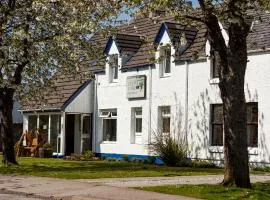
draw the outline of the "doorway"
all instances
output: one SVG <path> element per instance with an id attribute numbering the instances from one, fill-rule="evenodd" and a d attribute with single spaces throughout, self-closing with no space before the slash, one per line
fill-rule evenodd
<path id="1" fill-rule="evenodd" d="M 71 114 L 67 114 L 69 115 L 66 115 L 66 143 L 65 141 L 66 145 L 66 155 L 68 155 L 68 156 L 73 153 L 74 153 L 74 132 L 75 128 L 74 125 L 75 119 L 75 115 Z"/>

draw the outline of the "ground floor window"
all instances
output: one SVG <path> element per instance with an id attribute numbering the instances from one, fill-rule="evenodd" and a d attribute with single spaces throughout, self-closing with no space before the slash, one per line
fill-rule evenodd
<path id="1" fill-rule="evenodd" d="M 131 128 L 131 143 L 141 144 L 142 142 L 142 113 L 142 109 L 141 107 L 131 108 L 131 117 L 132 121 Z"/>
<path id="2" fill-rule="evenodd" d="M 41 135 L 39 137 L 43 142 L 44 143 L 48 142 L 49 143 L 53 146 L 53 151 L 56 152 L 60 151 L 60 144 L 59 137 L 58 137 L 61 133 L 61 115 L 59 114 L 45 114 L 41 115 L 29 115 L 28 118 L 28 131 L 30 131 L 34 134 L 38 134 L 37 129 Z M 35 135 L 36 138 L 39 135 Z"/>
<path id="3" fill-rule="evenodd" d="M 222 104 L 212 104 L 211 107 L 211 145 L 214 146 L 222 146 L 223 144 L 223 108 Z M 258 145 L 258 103 L 253 102 L 251 103 L 247 103 L 247 145 L 250 147 L 257 147 Z"/>
<path id="4" fill-rule="evenodd" d="M 100 116 L 102 120 L 102 125 L 103 137 L 103 141 L 116 141 L 117 133 L 117 110 L 115 109 L 111 110 L 101 110 L 100 112 Z"/>
<path id="5" fill-rule="evenodd" d="M 159 119 L 160 127 L 159 125 L 160 129 L 160 130 L 163 135 L 169 135 L 170 133 L 171 114 L 171 111 L 170 106 L 161 106 L 160 108 L 159 106 L 160 120 Z"/>

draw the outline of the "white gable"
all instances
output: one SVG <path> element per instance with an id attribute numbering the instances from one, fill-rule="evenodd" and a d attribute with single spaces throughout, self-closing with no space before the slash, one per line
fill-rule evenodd
<path id="1" fill-rule="evenodd" d="M 115 41 L 113 41 L 111 46 L 109 50 L 109 53 L 107 54 L 111 55 L 115 54 L 119 54 L 118 48 L 117 47 Z"/>
<path id="2" fill-rule="evenodd" d="M 169 35 L 165 29 L 164 33 L 161 38 L 160 42 L 160 46 L 162 46 L 167 45 L 172 43 L 170 38 Z"/>

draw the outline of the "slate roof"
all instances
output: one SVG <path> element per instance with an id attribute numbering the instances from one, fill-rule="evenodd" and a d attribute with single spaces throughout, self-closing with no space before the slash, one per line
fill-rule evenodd
<path id="1" fill-rule="evenodd" d="M 264 50 L 270 48 L 270 13 L 268 12 L 262 12 L 258 14 L 257 14 L 254 21 L 253 20 L 251 32 L 249 34 L 247 38 L 247 46 L 249 51 L 260 50 Z"/>
<path id="2" fill-rule="evenodd" d="M 117 45 L 121 53 L 127 53 L 131 55 L 126 61 L 122 67 L 122 69 L 128 69 L 136 67 L 148 66 L 154 64 L 154 58 L 157 45 L 154 43 L 161 28 L 162 24 L 165 25 L 172 40 L 174 45 L 178 42 L 180 33 L 184 32 L 187 39 L 187 48 L 183 51 L 176 51 L 175 60 L 176 61 L 194 60 L 200 57 L 205 57 L 205 44 L 207 40 L 207 29 L 202 25 L 197 29 L 193 27 L 182 26 L 181 23 L 177 22 L 171 17 L 166 17 L 155 17 L 154 19 L 144 18 L 138 18 L 132 21 L 131 23 L 122 25 L 118 28 L 118 32 L 114 37 Z M 41 107 L 45 110 L 48 109 L 60 109 L 83 87 L 86 80 L 82 80 L 77 76 L 56 74 L 54 82 L 56 87 L 54 91 L 48 92 L 46 96 L 47 102 L 46 106 L 38 105 L 37 101 L 28 102 L 24 104 L 23 109 L 37 109 Z M 248 51 L 263 50 L 270 48 L 270 13 L 264 12 L 259 14 L 262 20 L 255 20 L 253 24 L 252 29 L 247 39 Z M 109 37 L 100 33 L 96 33 L 91 39 L 92 48 L 96 48 L 98 52 L 105 52 Z M 105 60 L 105 55 L 100 55 L 103 53 L 99 53 L 99 55 L 94 58 L 88 70 L 92 70 L 94 72 L 104 72 Z"/>
<path id="3" fill-rule="evenodd" d="M 54 86 L 40 89 L 44 91 L 44 95 L 39 100 L 40 96 L 35 99 L 29 100 L 26 102 L 22 102 L 22 109 L 20 109 L 24 111 L 43 110 L 56 110 L 60 111 L 61 110 L 66 106 L 68 105 L 70 99 L 78 94 L 79 94 L 80 90 L 81 89 L 85 87 L 89 82 L 89 80 L 82 80 L 82 78 L 77 75 L 73 75 L 61 74 L 59 73 L 54 76 L 53 81 L 53 85 Z"/>

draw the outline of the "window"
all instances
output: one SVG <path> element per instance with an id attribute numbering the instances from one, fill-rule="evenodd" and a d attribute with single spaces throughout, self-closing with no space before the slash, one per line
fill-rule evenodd
<path id="1" fill-rule="evenodd" d="M 132 108 L 131 111 L 131 143 L 141 144 L 142 142 L 142 109 L 141 107 L 139 108 Z"/>
<path id="2" fill-rule="evenodd" d="M 118 55 L 116 54 L 112 55 L 110 55 L 109 58 L 109 70 L 110 78 L 110 82 L 112 82 L 118 79 Z"/>
<path id="3" fill-rule="evenodd" d="M 257 147 L 258 145 L 258 103 L 247 103 L 247 145 L 250 147 Z M 223 144 L 223 108 L 222 104 L 214 104 L 211 106 L 212 110 L 211 117 L 212 123 L 211 121 L 212 127 L 212 140 L 211 145 L 214 146 L 222 146 Z"/>
<path id="4" fill-rule="evenodd" d="M 117 110 L 113 109 L 115 110 L 104 110 L 100 111 L 100 116 L 102 119 L 103 141 L 116 141 L 117 125 Z"/>
<path id="5" fill-rule="evenodd" d="M 161 117 L 160 124 L 160 129 L 161 127 L 162 134 L 164 134 L 168 135 L 170 132 L 170 127 L 171 115 L 170 106 L 163 106 L 161 107 L 160 108 Z"/>
<path id="6" fill-rule="evenodd" d="M 214 104 L 210 107 L 212 107 L 212 112 L 211 114 L 212 124 L 212 144 L 210 145 L 215 146 L 222 146 L 223 144 L 223 108 L 222 104 Z"/>
<path id="7" fill-rule="evenodd" d="M 257 147 L 258 145 L 258 104 L 256 103 L 248 103 L 247 106 L 247 132 L 248 146 L 253 147 Z"/>
<path id="8" fill-rule="evenodd" d="M 141 134 L 142 132 L 142 108 L 136 108 L 135 111 L 135 131 L 136 135 L 137 133 Z"/>
<path id="9" fill-rule="evenodd" d="M 217 61 L 218 55 L 217 51 L 211 51 L 211 65 L 210 63 L 211 67 L 211 76 L 212 80 L 214 78 L 219 78 L 219 70 Z"/>
<path id="10" fill-rule="evenodd" d="M 165 76 L 170 74 L 171 72 L 171 49 L 166 48 L 162 48 L 164 49 L 161 49 L 161 76 Z"/>

